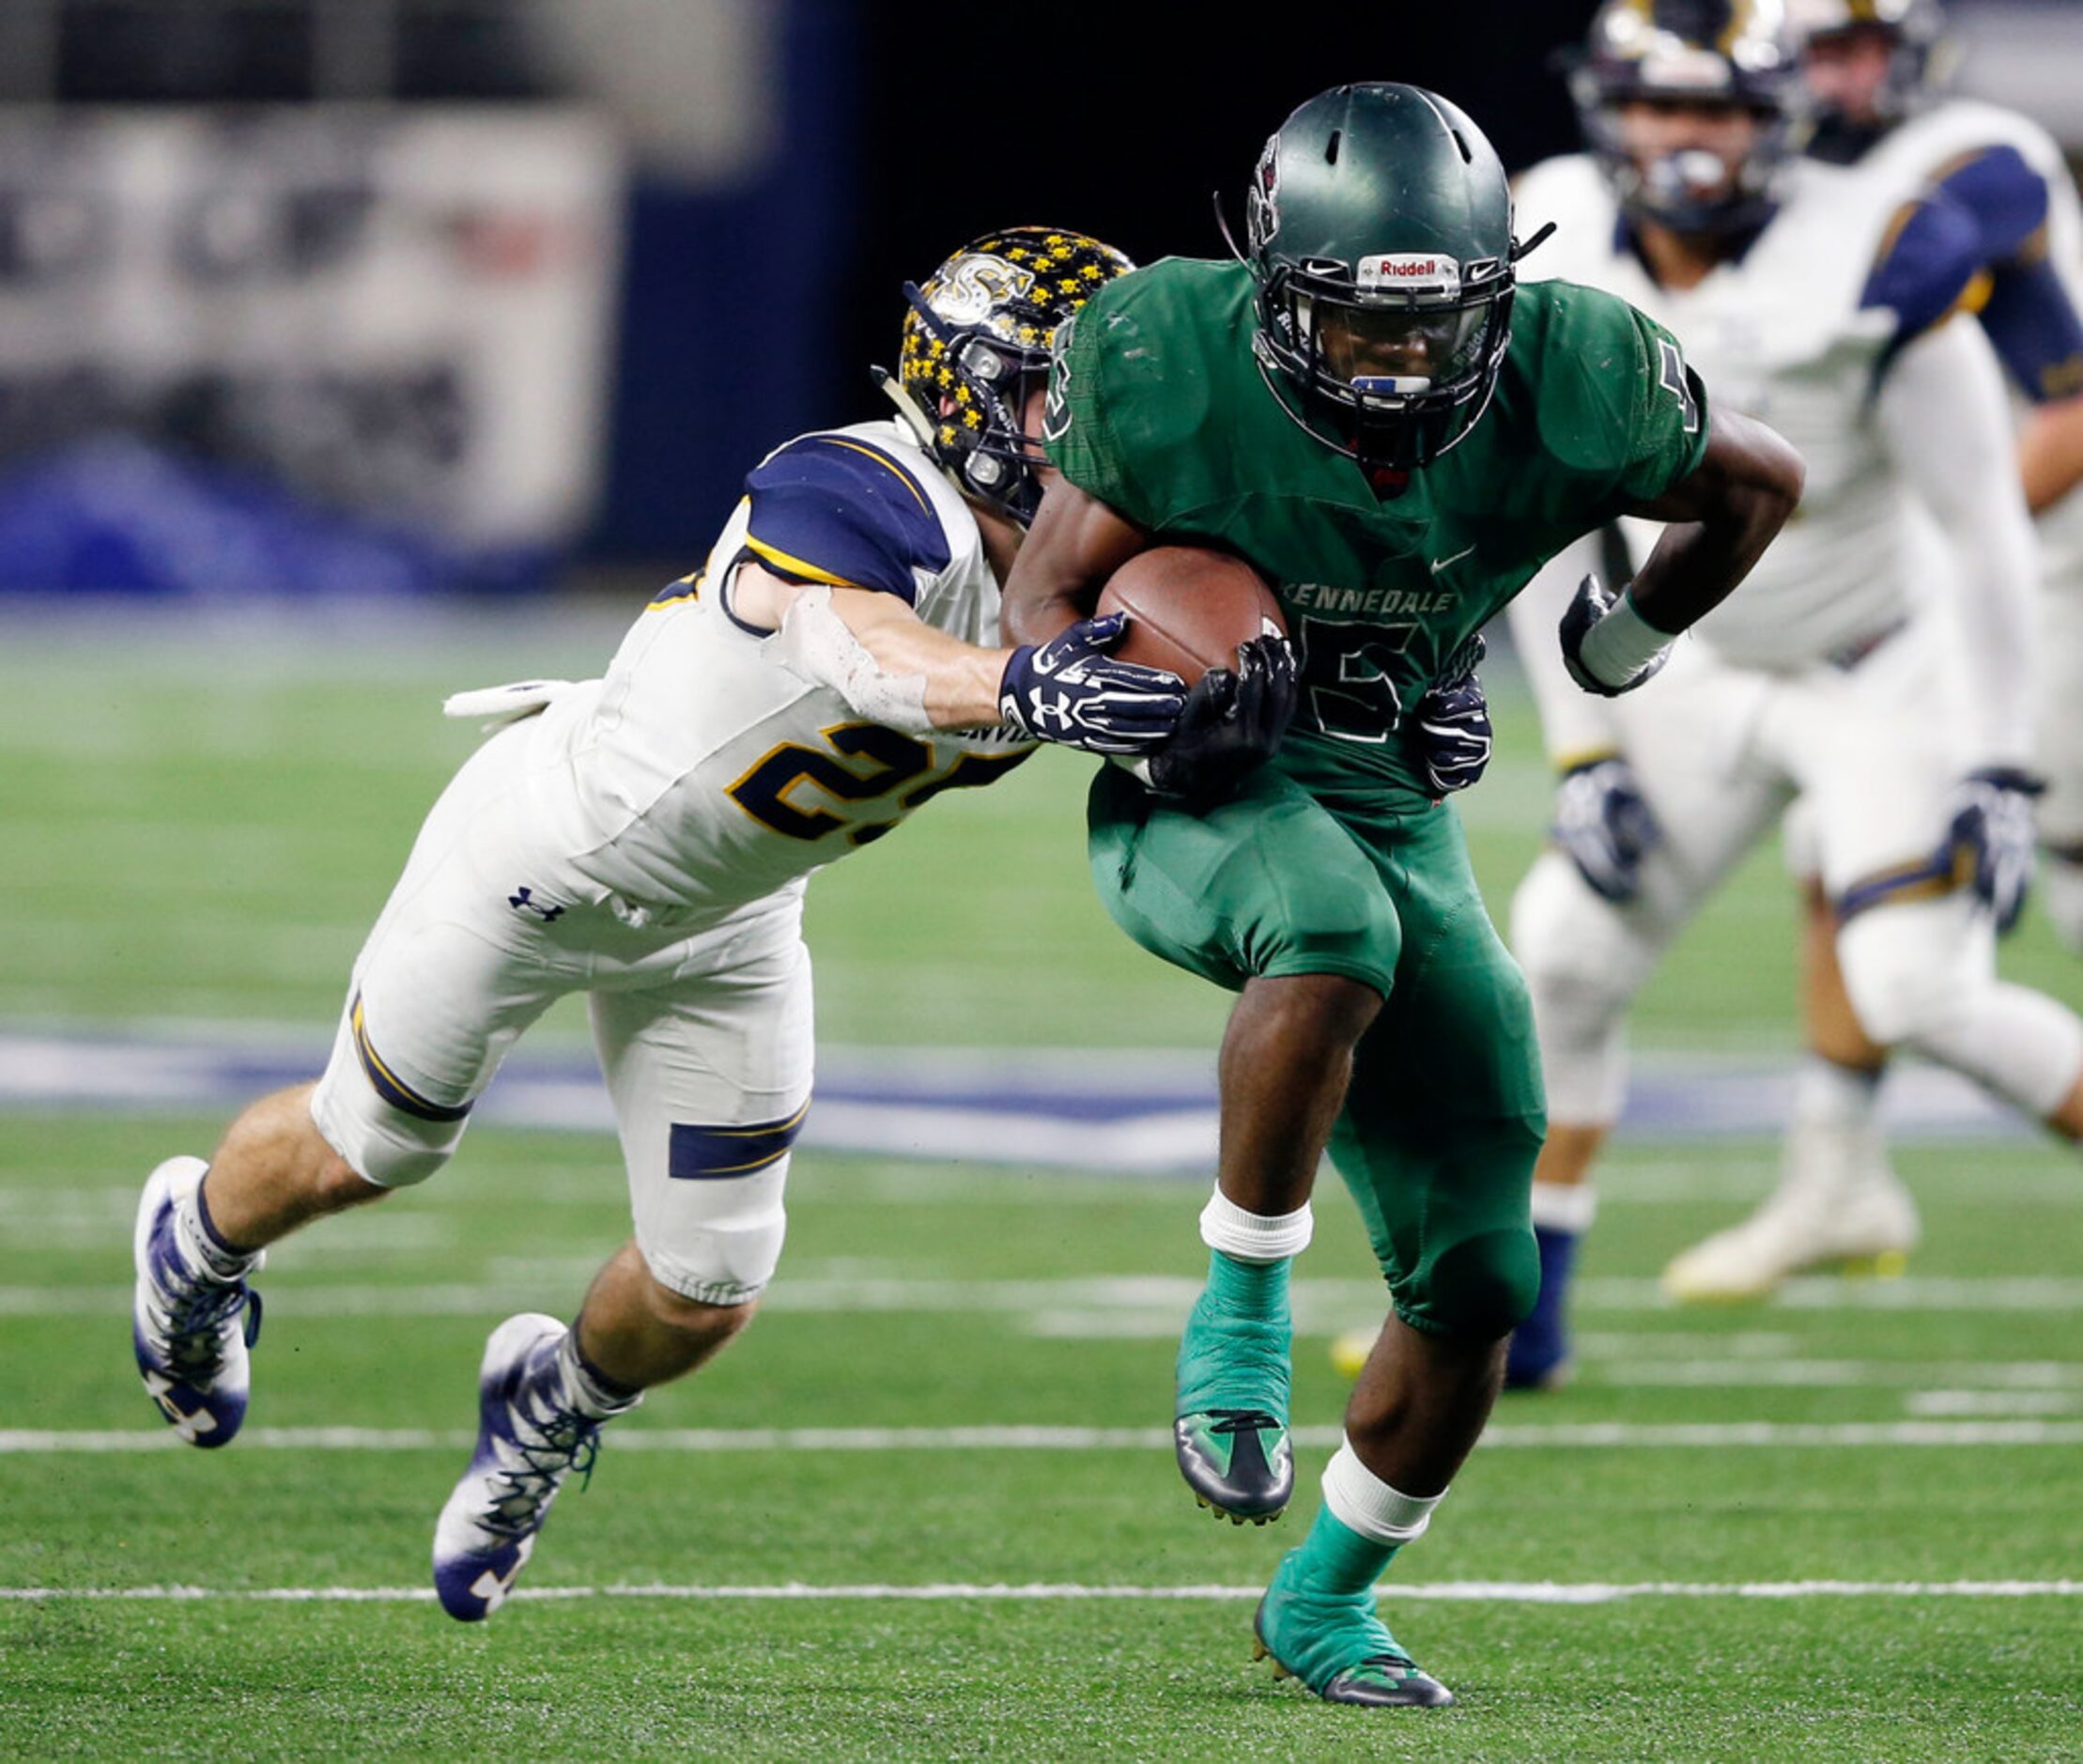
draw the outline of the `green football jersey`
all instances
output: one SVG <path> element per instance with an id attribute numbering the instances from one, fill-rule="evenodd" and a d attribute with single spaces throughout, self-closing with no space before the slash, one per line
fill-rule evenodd
<path id="1" fill-rule="evenodd" d="M 1304 781 L 1349 781 L 1430 796 L 1400 723 L 1452 656 L 1558 552 L 1630 504 L 1656 498 L 1697 468 L 1708 441 L 1704 393 L 1669 333 L 1618 298 L 1566 283 L 1532 283 L 1517 290 L 1508 355 L 1490 407 L 1459 445 L 1412 476 L 1400 495 L 1380 497 L 1358 463 L 1304 430 L 1288 411 L 1252 352 L 1254 284 L 1244 265 L 1169 258 L 1107 285 L 1057 333 L 1045 430 L 1046 452 L 1071 481 L 1165 542 L 1216 545 L 1244 556 L 1276 586 L 1302 670 L 1297 717 L 1277 763 Z"/>

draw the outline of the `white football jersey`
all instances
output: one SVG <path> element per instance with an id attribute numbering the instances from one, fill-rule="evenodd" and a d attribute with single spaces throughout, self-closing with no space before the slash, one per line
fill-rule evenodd
<path id="1" fill-rule="evenodd" d="M 513 829 L 545 866 L 537 892 L 548 899 L 560 885 L 590 899 L 626 902 L 642 917 L 693 924 L 727 916 L 879 836 L 941 789 L 990 782 L 1031 752 L 1032 744 L 992 731 L 918 737 L 864 720 L 837 691 L 796 676 L 769 654 L 768 634 L 737 621 L 729 598 L 738 563 L 748 556 L 789 577 L 899 593 L 928 624 L 973 644 L 998 644 L 999 593 L 974 515 L 905 426 L 887 420 L 799 437 L 764 460 L 701 571 L 671 588 L 636 621 L 603 679 L 574 687 L 526 727 L 529 828 Z"/>
<path id="2" fill-rule="evenodd" d="M 1615 199 L 1593 158 L 1574 155 L 1549 161 L 1522 176 L 1517 186 L 1519 227 L 1523 236 L 1552 221 L 1559 230 L 1527 264 L 1532 275 L 1588 284 L 1628 301 L 1674 333 L 1716 403 L 1762 419 L 1795 446 L 1809 466 L 1805 501 L 1739 590 L 1693 627 L 1700 641 L 1731 665 L 1776 671 L 1796 671 L 1863 642 L 1903 621 L 1918 605 L 1920 573 L 1904 548 L 1912 496 L 1886 450 L 1872 407 L 1876 374 L 1899 327 L 1893 312 L 1859 306 L 1895 211 L 1859 171 L 1800 161 L 1787 167 L 1784 200 L 1742 258 L 1720 264 L 1691 290 L 1671 291 L 1655 283 L 1624 238 Z M 1660 531 L 1652 523 L 1624 522 L 1634 558 L 1643 558 Z"/>

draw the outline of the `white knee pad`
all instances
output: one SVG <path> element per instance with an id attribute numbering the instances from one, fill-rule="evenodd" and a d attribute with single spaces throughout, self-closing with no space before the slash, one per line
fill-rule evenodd
<path id="1" fill-rule="evenodd" d="M 2061 1004 L 2028 989 L 1997 982 L 1994 970 L 1994 937 L 1987 916 L 1973 911 L 1965 898 L 1880 906 L 1852 921 L 1839 935 L 1840 963 L 1854 1009 L 1867 1034 L 1877 1043 L 1909 1047 L 1968 1076 L 2040 1121 L 2052 1114 L 2083 1070 L 2083 1023 Z"/>
<path id="2" fill-rule="evenodd" d="M 468 1108 L 451 1109 L 436 1106 L 403 1085 L 378 1055 L 366 1047 L 352 1010 L 340 1026 L 331 1060 L 309 1099 L 310 1115 L 321 1137 L 355 1172 L 376 1186 L 392 1189 L 423 1182 L 441 1168 L 456 1150 L 468 1123 Z"/>
<path id="3" fill-rule="evenodd" d="M 1528 980 L 1551 1122 L 1574 1125 L 1604 1124 L 1617 1118 L 1626 1090 L 1625 1018 L 1632 999 L 1653 967 L 1658 951 L 1621 911 L 1593 893 L 1566 857 L 1551 851 L 1538 859 L 1514 895 L 1510 918 L 1512 949 Z"/>
<path id="4" fill-rule="evenodd" d="M 751 1174 L 714 1180 L 667 1181 L 640 1197 L 635 1208 L 636 1242 L 649 1270 L 660 1284 L 698 1303 L 722 1306 L 748 1303 L 759 1297 L 775 1275 L 785 1238 L 786 1215 L 783 1198 L 790 1157 L 784 1154 Z"/>

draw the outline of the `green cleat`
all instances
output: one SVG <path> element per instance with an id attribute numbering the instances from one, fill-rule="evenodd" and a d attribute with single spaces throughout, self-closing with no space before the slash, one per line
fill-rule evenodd
<path id="1" fill-rule="evenodd" d="M 1254 1616 L 1255 1659 L 1272 1659 L 1276 1679 L 1293 1676 L 1324 1701 L 1375 1707 L 1447 1707 L 1456 1702 L 1452 1693 L 1415 1665 L 1376 1614 L 1374 1592 L 1338 1593 L 1313 1587 L 1298 1564 L 1304 1552 L 1296 1549 L 1287 1555 Z"/>
<path id="2" fill-rule="evenodd" d="M 1242 1318 L 1227 1312 L 1206 1292 L 1187 1322 L 1178 1356 L 1175 1448 L 1181 1474 L 1200 1503 L 1222 1517 L 1262 1524 L 1281 1516 L 1292 1496 L 1294 1475 L 1288 1428 L 1289 1328 L 1284 1313 L 1277 1322 Z"/>

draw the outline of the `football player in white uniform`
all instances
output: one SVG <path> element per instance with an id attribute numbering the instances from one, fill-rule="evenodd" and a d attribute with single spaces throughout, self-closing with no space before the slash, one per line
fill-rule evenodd
<path id="1" fill-rule="evenodd" d="M 2018 453 L 2028 503 L 2039 518 L 2046 573 L 2036 634 L 2039 722 L 2033 765 L 2048 787 L 2038 804 L 2045 904 L 2061 937 L 2083 952 L 2083 723 L 2073 708 L 2083 694 L 2083 498 L 2073 494 L 2083 467 L 2083 216 L 2061 149 L 2040 126 L 2010 110 L 1939 95 L 1948 49 L 1936 0 L 1790 0 L 1790 15 L 1804 36 L 1803 70 L 1817 116 L 1810 154 L 1857 170 L 1874 185 L 1869 200 L 1890 210 L 1921 187 L 1949 194 L 1978 227 L 1986 297 L 1978 316 L 2008 374 L 2024 416 Z M 1889 1167 L 1878 1112 L 1888 1051 L 1864 1033 L 1836 969 L 1833 906 L 1815 872 L 1812 818 L 1798 804 L 1788 818 L 1788 858 L 1804 894 L 1803 988 L 1809 1056 L 1798 1079 L 1781 1185 L 1750 1217 L 1679 1255 L 1666 1272 L 1665 1284 L 1679 1299 L 1719 1300 L 1757 1295 L 1798 1269 L 1826 1262 L 1897 1267 L 1919 1237 L 1914 1201 Z M 2029 873 L 2022 859 L 2001 882 L 1998 931 L 2016 922 Z"/>
<path id="2" fill-rule="evenodd" d="M 800 436 L 760 462 L 702 568 L 671 587 L 640 616 L 602 679 L 465 693 L 451 710 L 510 718 L 461 768 L 428 816 L 398 884 L 356 962 L 333 1054 L 321 1079 L 261 1099 L 237 1119 L 210 1161 L 174 1157 L 151 1173 L 137 1215 L 133 1329 L 139 1370 L 166 1420 L 196 1446 L 227 1444 L 245 1416 L 262 1248 L 304 1222 L 424 1180 L 446 1162 L 506 1050 L 558 996 L 585 991 L 627 1164 L 635 1236 L 598 1274 L 573 1325 L 524 1313 L 494 1330 L 481 1363 L 479 1447 L 438 1520 L 432 1556 L 440 1602 L 457 1619 L 484 1618 L 506 1597 L 568 1472 L 590 1463 L 603 1424 L 711 1355 L 749 1321 L 782 1247 L 784 1178 L 812 1086 L 810 972 L 799 920 L 807 874 L 883 833 L 935 794 L 1000 777 L 1044 738 L 1105 753 L 1150 754 L 1178 730 L 1186 696 L 1177 676 L 1113 660 L 1120 620 L 1091 621 L 1038 648 L 998 645 L 999 587 L 1040 496 L 1038 434 L 1053 329 L 1129 260 L 1077 233 L 1020 227 L 977 241 L 908 295 L 894 418 Z"/>
<path id="3" fill-rule="evenodd" d="M 1511 940 L 1532 985 L 1552 1122 L 1534 1188 L 1545 1282 L 1541 1308 L 1514 1339 L 1513 1383 L 1551 1383 L 1566 1367 L 1560 1307 L 1575 1239 L 1590 1223 L 1589 1168 L 1622 1102 L 1626 1010 L 1665 948 L 1719 881 L 1798 797 L 1810 802 L 1817 869 L 1833 905 L 1835 950 L 1858 1019 L 1878 1044 L 1914 1046 L 2072 1137 L 2083 1134 L 2083 1023 L 2054 1001 L 1995 978 L 1994 921 L 2031 844 L 2028 674 L 2037 555 L 2015 469 L 2000 369 L 1980 328 L 1954 318 L 1974 298 L 1983 255 L 1974 220 L 1940 192 L 1882 206 L 1858 171 L 1794 158 L 1796 55 L 1776 0 L 1610 0 L 1572 82 L 1594 151 L 1537 166 L 1519 186 L 1526 222 L 1560 225 L 1542 269 L 1618 293 L 1668 326 L 1725 402 L 1779 428 L 1810 464 L 1805 506 L 1751 578 L 1646 689 L 1610 704 L 1578 694 L 1548 665 L 1553 617 L 1594 556 L 1563 559 L 1512 610 L 1558 768 L 1557 846 L 1538 860 L 1514 898 Z M 1920 519 L 1943 531 L 1951 568 L 1932 569 L 1906 535 Z"/>

